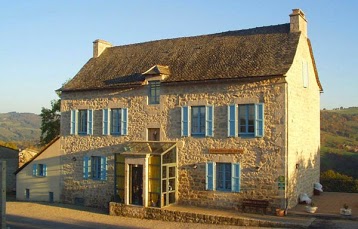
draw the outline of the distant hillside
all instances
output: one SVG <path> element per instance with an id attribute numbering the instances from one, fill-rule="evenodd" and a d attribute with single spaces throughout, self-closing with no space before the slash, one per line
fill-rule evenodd
<path id="1" fill-rule="evenodd" d="M 324 172 L 328 170 L 333 170 L 342 174 L 358 179 L 358 168 L 357 170 L 358 162 L 358 107 L 350 107 L 350 108 L 331 110 L 325 110 L 321 111 L 321 171 Z"/>
<path id="2" fill-rule="evenodd" d="M 41 132 L 40 128 L 41 124 L 41 116 L 31 113 L 21 113 L 11 112 L 9 113 L 0 113 L 0 141 L 7 142 L 13 142 L 20 143 L 21 146 L 23 142 L 29 142 L 35 145 L 39 140 Z"/>

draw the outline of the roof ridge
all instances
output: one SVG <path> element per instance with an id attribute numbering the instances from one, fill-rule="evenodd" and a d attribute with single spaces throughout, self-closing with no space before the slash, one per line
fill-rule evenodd
<path id="1" fill-rule="evenodd" d="M 178 37 L 170 38 L 166 38 L 154 40 L 139 42 L 108 47 L 108 49 L 112 49 L 122 47 L 139 45 L 158 42 L 165 41 L 173 41 L 181 39 L 186 39 L 197 38 L 221 36 L 226 35 L 242 35 L 240 36 L 246 35 L 267 34 L 276 33 L 279 31 L 275 30 L 268 30 L 273 28 L 282 27 L 286 27 L 288 28 L 287 32 L 289 32 L 289 29 L 290 23 L 285 23 L 281 24 L 274 25 L 255 27 L 246 29 L 234 30 L 229 30 L 227 31 L 214 33 L 197 35 L 189 36 Z M 285 28 L 281 28 L 283 34 Z M 252 31 L 256 31 L 257 32 L 252 32 Z"/>

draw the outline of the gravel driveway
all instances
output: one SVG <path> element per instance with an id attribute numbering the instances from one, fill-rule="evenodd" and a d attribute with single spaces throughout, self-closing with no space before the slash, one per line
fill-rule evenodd
<path id="1" fill-rule="evenodd" d="M 28 202 L 8 201 L 6 206 L 7 220 L 7 226 L 11 229 L 27 229 L 49 228 L 53 229 L 66 228 L 76 229 L 93 228 L 99 229 L 126 228 L 157 228 L 161 229 L 168 228 L 176 229 L 185 228 L 191 228 L 206 229 L 213 228 L 217 229 L 246 228 L 244 227 L 235 226 L 215 225 L 189 223 L 167 222 L 123 217 L 115 216 L 110 216 L 105 212 L 95 208 L 90 208 L 78 206 L 63 204 L 34 203 Z"/>

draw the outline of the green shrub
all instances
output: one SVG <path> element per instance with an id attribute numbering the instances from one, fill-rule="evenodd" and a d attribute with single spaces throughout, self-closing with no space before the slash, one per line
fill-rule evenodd
<path id="1" fill-rule="evenodd" d="M 349 176 L 342 174 L 339 173 L 332 170 L 328 170 L 326 171 L 321 173 L 321 177 L 320 181 L 323 187 L 324 191 L 333 192 L 351 192 L 358 193 L 358 180 L 356 180 Z"/>

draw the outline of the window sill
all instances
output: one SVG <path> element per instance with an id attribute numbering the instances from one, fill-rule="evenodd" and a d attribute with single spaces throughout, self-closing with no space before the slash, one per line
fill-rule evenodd
<path id="1" fill-rule="evenodd" d="M 87 180 L 92 180 L 98 182 L 103 182 L 104 183 L 108 180 L 103 180 L 99 178 L 91 178 Z"/>
<path id="2" fill-rule="evenodd" d="M 242 138 L 255 138 L 255 135 L 252 133 L 253 134 L 249 133 L 250 134 L 243 133 L 239 133 L 239 135 L 238 136 Z"/>
<path id="3" fill-rule="evenodd" d="M 206 137 L 205 134 L 191 134 L 191 137 L 198 138 L 205 138 Z"/>
<path id="4" fill-rule="evenodd" d="M 236 136 L 228 136 L 228 138 L 239 138 L 245 140 L 250 140 L 261 139 L 264 137 L 262 136 L 246 135 L 240 135 Z"/>
<path id="5" fill-rule="evenodd" d="M 119 136 L 124 136 L 122 134 L 118 133 L 111 133 L 110 136 L 118 137 Z"/>
<path id="6" fill-rule="evenodd" d="M 224 190 L 218 189 L 215 191 L 225 193 L 230 193 L 233 191 L 229 190 Z"/>
<path id="7" fill-rule="evenodd" d="M 219 193 L 239 193 L 242 191 L 235 192 L 237 191 L 225 190 L 205 190 L 208 191 Z"/>
<path id="8" fill-rule="evenodd" d="M 76 135 L 81 136 L 89 136 L 91 134 L 83 133 L 79 133 Z"/>

